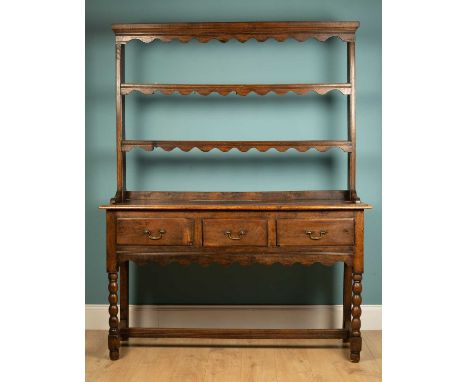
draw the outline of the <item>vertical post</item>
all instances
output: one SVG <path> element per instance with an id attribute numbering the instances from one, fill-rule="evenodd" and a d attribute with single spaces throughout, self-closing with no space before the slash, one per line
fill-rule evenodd
<path id="1" fill-rule="evenodd" d="M 355 201 L 357 197 L 356 194 L 356 116 L 355 93 L 355 42 L 347 42 L 347 79 L 351 86 L 351 92 L 348 96 L 347 104 L 348 114 L 348 141 L 350 141 L 352 145 L 352 152 L 348 153 L 348 187 L 350 200 Z"/>
<path id="2" fill-rule="evenodd" d="M 116 41 L 116 69 L 115 73 L 116 85 L 116 138 L 117 160 L 117 194 L 118 202 L 121 202 L 125 200 L 126 168 L 126 157 L 125 152 L 122 151 L 122 142 L 125 138 L 125 99 L 121 92 L 121 85 L 125 80 L 125 45 L 120 42 Z"/>

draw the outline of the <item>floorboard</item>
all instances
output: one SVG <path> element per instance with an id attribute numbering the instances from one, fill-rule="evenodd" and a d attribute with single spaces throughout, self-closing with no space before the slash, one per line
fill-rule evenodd
<path id="1" fill-rule="evenodd" d="M 381 331 L 363 331 L 363 346 L 360 363 L 355 364 L 348 361 L 349 344 L 342 344 L 340 340 L 297 340 L 247 339 L 243 340 L 235 339 L 152 339 L 134 338 L 129 340 L 129 345 L 124 343 L 120 350 L 121 358 L 117 361 L 110 361 L 107 355 L 107 331 L 86 331 L 86 381 L 91 382 L 121 381 L 194 382 L 245 382 L 300 382 L 304 381 L 325 382 L 372 382 L 381 381 Z"/>

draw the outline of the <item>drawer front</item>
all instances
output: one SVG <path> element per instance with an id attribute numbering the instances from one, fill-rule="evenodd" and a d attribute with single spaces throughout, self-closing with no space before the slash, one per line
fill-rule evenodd
<path id="1" fill-rule="evenodd" d="M 277 244 L 280 246 L 297 245 L 306 246 L 310 245 L 314 246 L 325 245 L 350 245 L 354 244 L 354 220 L 351 218 L 347 219 L 277 219 Z"/>
<path id="2" fill-rule="evenodd" d="M 117 220 L 117 244 L 149 245 L 188 246 L 193 244 L 193 238 L 194 224 L 193 219 L 177 218 L 122 218 Z"/>
<path id="3" fill-rule="evenodd" d="M 267 219 L 203 219 L 203 246 L 267 246 Z"/>

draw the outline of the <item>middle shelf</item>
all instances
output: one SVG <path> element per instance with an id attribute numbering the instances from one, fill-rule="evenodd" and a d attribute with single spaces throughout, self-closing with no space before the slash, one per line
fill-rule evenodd
<path id="1" fill-rule="evenodd" d="M 298 95 L 306 95 L 311 92 L 323 95 L 331 91 L 336 90 L 340 92 L 344 95 L 350 95 L 353 89 L 351 83 L 332 83 L 310 84 L 305 83 L 291 84 L 160 84 L 156 83 L 152 84 L 122 83 L 120 87 L 120 91 L 122 95 L 127 95 L 134 91 L 149 95 L 159 92 L 165 95 L 170 95 L 176 92 L 182 95 L 188 95 L 195 93 L 206 96 L 214 92 L 219 94 L 225 96 L 233 92 L 238 95 L 245 96 L 252 92 L 262 96 L 272 92 L 278 95 L 284 95 L 289 92 L 293 92 Z"/>
<path id="2" fill-rule="evenodd" d="M 213 149 L 218 149 L 224 153 L 232 149 L 237 149 L 243 153 L 251 149 L 256 149 L 261 152 L 265 152 L 269 149 L 275 149 L 281 152 L 291 149 L 296 149 L 297 151 L 304 152 L 312 148 L 318 151 L 323 152 L 335 147 L 340 149 L 345 152 L 353 152 L 353 146 L 351 141 L 339 140 L 311 140 L 289 141 L 188 141 L 182 140 L 178 141 L 172 140 L 123 140 L 121 146 L 121 150 L 127 152 L 135 148 L 140 148 L 146 151 L 151 151 L 156 148 L 160 148 L 166 151 L 170 151 L 177 148 L 186 152 L 196 148 L 204 152 L 207 152 Z"/>

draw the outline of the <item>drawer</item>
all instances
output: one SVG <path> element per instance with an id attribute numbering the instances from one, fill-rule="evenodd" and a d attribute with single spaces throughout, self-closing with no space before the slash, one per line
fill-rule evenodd
<path id="1" fill-rule="evenodd" d="M 187 246 L 192 245 L 193 241 L 194 223 L 193 219 L 179 218 L 121 218 L 117 220 L 117 244 L 150 245 Z"/>
<path id="2" fill-rule="evenodd" d="M 267 219 L 203 219 L 203 246 L 267 246 Z"/>
<path id="3" fill-rule="evenodd" d="M 277 219 L 277 243 L 279 246 L 298 245 L 304 246 L 313 245 L 317 246 L 322 245 L 350 245 L 354 244 L 354 219 L 350 218 L 344 218 L 340 219 Z"/>

